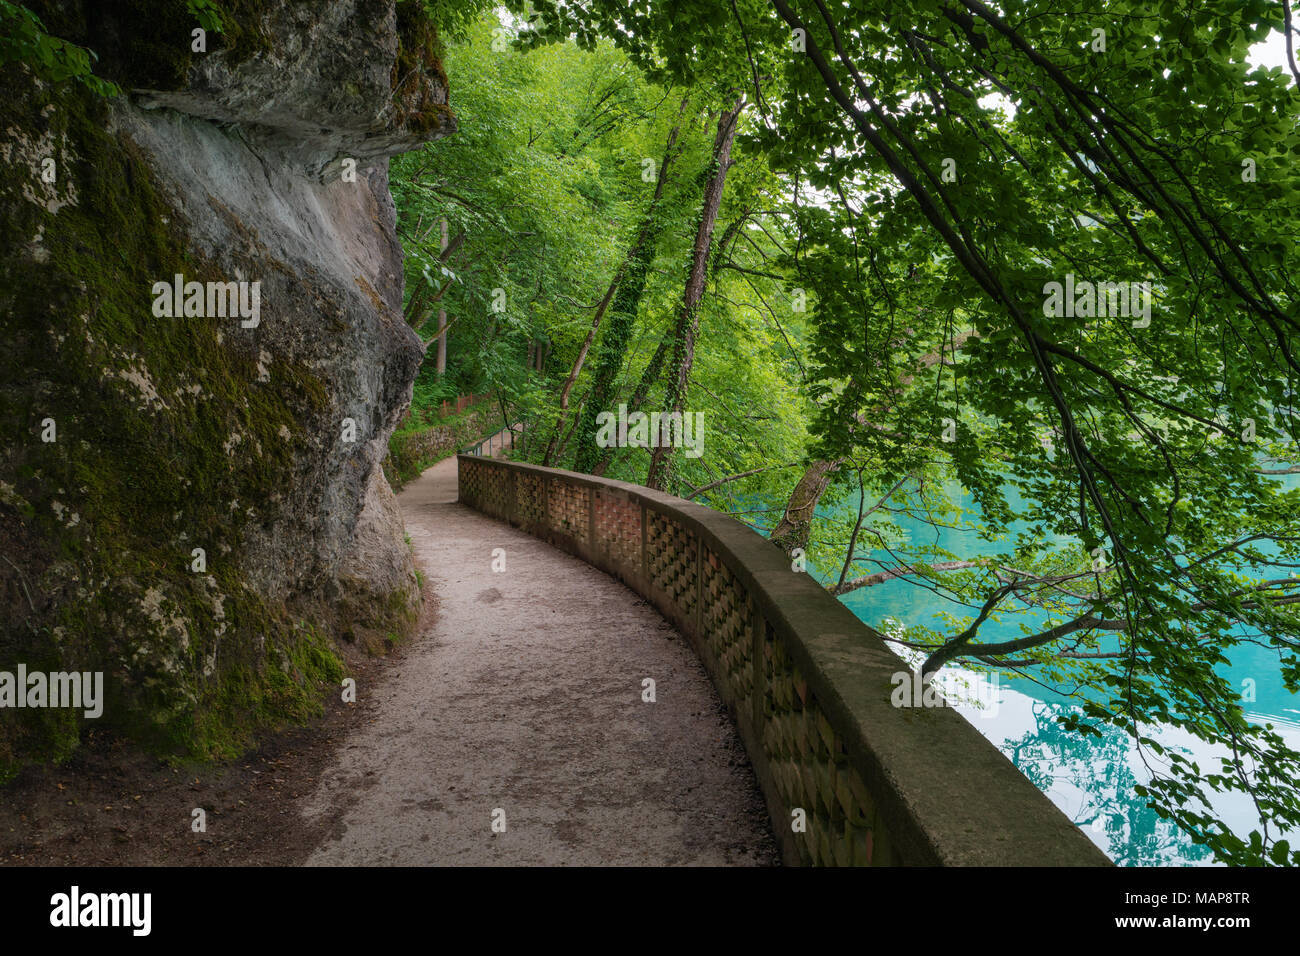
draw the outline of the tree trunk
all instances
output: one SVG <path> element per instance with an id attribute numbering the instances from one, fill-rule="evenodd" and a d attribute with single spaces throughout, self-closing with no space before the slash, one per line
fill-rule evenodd
<path id="1" fill-rule="evenodd" d="M 669 137 L 663 161 L 660 165 L 654 195 L 623 266 L 623 276 L 616 278 L 618 288 L 610 303 L 609 320 L 602 336 L 592 385 L 578 427 L 578 447 L 574 464 L 574 470 L 590 472 L 599 460 L 603 450 L 596 443 L 596 417 L 610 402 L 614 393 L 614 382 L 623 365 L 627 346 L 656 251 L 658 235 L 662 227 L 657 217 L 669 167 L 675 155 L 674 150 L 680 128 L 680 116 L 688 107 L 689 97 L 684 97 L 681 105 L 678 122 Z M 560 433 L 563 418 L 563 411 L 555 432 Z M 589 337 L 594 338 L 594 327 Z"/>
<path id="2" fill-rule="evenodd" d="M 628 413 L 641 410 L 649 391 L 661 376 L 671 336 L 666 333 L 661 339 L 654 353 L 645 368 L 636 388 L 628 402 Z M 614 448 L 606 449 L 590 473 L 602 477 L 612 460 Z M 717 251 L 721 252 L 734 232 L 738 230 L 746 217 L 742 215 L 729 225 L 718 245 Z M 719 265 L 719 258 L 715 252 L 712 271 L 716 275 Z"/>
<path id="3" fill-rule="evenodd" d="M 447 318 L 445 309 L 440 308 L 438 315 L 438 337 L 436 367 L 436 372 L 440 377 L 444 375 L 446 370 L 447 348 Z M 445 216 L 440 223 L 440 253 L 445 254 L 448 246 L 448 224 Z"/>
<path id="4" fill-rule="evenodd" d="M 651 387 L 659 379 L 667 352 L 669 341 L 669 335 L 665 334 L 661 340 L 655 352 L 643 373 L 642 377 L 628 404 L 628 413 L 640 410 Z M 593 475 L 602 476 L 612 461 L 614 448 L 602 449 L 601 456 L 591 471 Z"/>
<path id="5" fill-rule="evenodd" d="M 813 514 L 834 473 L 842 464 L 843 458 L 832 461 L 820 460 L 813 462 L 791 492 L 784 515 L 769 539 L 789 554 L 796 548 L 807 550 Z M 918 364 L 924 370 L 943 360 L 946 348 L 921 357 Z M 972 331 L 964 331 L 954 336 L 950 347 L 953 352 L 960 350 L 966 341 L 976 334 Z M 899 378 L 900 390 L 912 383 L 914 376 L 906 373 Z M 872 411 L 879 416 L 890 411 L 890 406 L 879 406 Z M 857 416 L 858 424 L 869 424 L 865 412 Z"/>
<path id="6" fill-rule="evenodd" d="M 597 309 L 590 328 L 562 388 L 560 399 L 560 413 L 553 428 L 551 437 L 542 460 L 542 466 L 549 466 L 562 432 L 572 390 L 585 361 L 594 338 L 606 311 L 620 283 L 628 265 L 637 251 L 637 243 L 644 241 L 645 235 L 641 232 L 617 271 Z M 676 127 L 673 132 L 674 139 L 677 132 Z M 661 177 L 664 170 L 661 166 Z"/>
<path id="7" fill-rule="evenodd" d="M 796 548 L 806 550 L 809 539 L 812 521 L 817 505 L 830 482 L 834 472 L 840 466 L 840 461 L 819 460 L 812 463 L 793 489 L 782 517 L 769 539 L 789 555 Z"/>
<path id="8" fill-rule="evenodd" d="M 441 300 L 452 284 L 451 280 L 447 280 L 429 301 L 429 282 L 420 283 L 411 296 L 406 306 L 405 317 L 409 325 L 418 332 L 427 321 L 426 307 Z M 442 252 L 438 260 L 440 264 L 446 264 L 457 253 L 467 236 L 466 231 L 461 231 Z"/>
<path id="9" fill-rule="evenodd" d="M 674 364 L 677 376 L 668 384 L 669 412 L 684 413 L 694 352 L 694 342 L 698 327 L 698 309 L 705 287 L 713 235 L 730 164 L 730 154 L 740 114 L 746 104 L 743 93 L 730 111 L 723 111 L 719 119 L 713 154 L 714 160 L 712 173 L 706 185 L 693 251 L 692 262 L 674 332 Z M 662 489 L 669 483 L 672 469 L 671 448 L 665 446 L 662 434 L 654 437 L 655 443 L 646 482 L 647 488 Z"/>

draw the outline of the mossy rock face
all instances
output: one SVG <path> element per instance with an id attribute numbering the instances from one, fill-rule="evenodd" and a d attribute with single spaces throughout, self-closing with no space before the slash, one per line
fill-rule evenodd
<path id="1" fill-rule="evenodd" d="M 355 183 L 321 183 L 313 171 L 333 160 L 335 147 L 382 153 L 400 134 L 370 121 L 391 111 L 392 88 L 373 89 L 370 109 L 340 101 L 331 142 L 296 141 L 292 124 L 261 140 L 196 114 L 130 97 L 100 100 L 78 85 L 44 85 L 19 63 L 0 67 L 0 156 L 14 173 L 0 181 L 0 336 L 0 671 L 103 671 L 107 688 L 103 715 L 97 721 L 164 753 L 209 757 L 236 754 L 263 728 L 307 716 L 320 705 L 321 683 L 340 678 L 335 638 L 409 632 L 419 607 L 415 575 L 380 465 L 389 435 L 408 402 L 422 347 L 401 318 L 401 264 L 384 159 L 361 166 Z M 79 710 L 0 709 L 0 779 L 26 759 L 61 759 L 74 749 L 86 722 Z M 152 287 L 179 274 L 188 282 L 259 282 L 262 306 L 256 326 L 230 316 L 156 317 Z M 130 49 L 102 45 L 116 34 L 105 28 L 98 53 L 129 86 L 195 82 L 195 64 L 142 66 L 148 44 L 170 45 L 177 25 L 160 12 L 150 31 L 132 35 Z M 115 14 L 123 31 L 146 4 L 49 4 L 47 24 L 73 38 L 96 18 Z M 297 21 L 296 1 L 224 3 L 259 24 Z M 357 71 L 390 73 L 397 44 L 383 45 Z M 364 2 L 311 4 L 350 23 Z M 229 89 L 205 87 L 198 98 L 239 107 Z M 229 62 L 207 77 L 240 75 Z M 258 47 L 244 63 L 253 65 L 271 54 Z M 372 6 L 397 21 L 391 1 Z"/>
<path id="2" fill-rule="evenodd" d="M 447 103 L 448 84 L 439 53 L 440 48 L 435 30 L 422 4 L 409 2 L 397 5 L 398 52 L 392 70 L 393 103 L 396 125 L 411 129 L 421 136 L 432 135 L 455 129 L 455 117 Z"/>
<path id="3" fill-rule="evenodd" d="M 96 51 L 96 73 L 128 89 L 181 90 L 188 86 L 191 66 L 206 53 L 196 52 L 194 30 L 201 27 L 185 0 L 95 0 L 89 3 L 64 0 L 30 0 L 25 4 L 38 14 L 50 33 Z M 227 62 L 233 65 L 273 50 L 274 41 L 266 19 L 280 4 L 266 0 L 219 0 L 211 6 L 225 25 L 222 31 L 204 35 L 206 52 L 223 52 Z"/>

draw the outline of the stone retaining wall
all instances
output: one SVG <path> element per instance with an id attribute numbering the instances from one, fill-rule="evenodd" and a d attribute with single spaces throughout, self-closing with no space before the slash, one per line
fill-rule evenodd
<path id="1" fill-rule="evenodd" d="M 398 430 L 389 440 L 389 455 L 383 461 L 385 475 L 394 491 L 400 491 L 406 483 L 416 478 L 425 469 L 454 453 L 469 442 L 477 440 L 498 426 L 493 424 L 493 417 L 499 418 L 500 412 L 495 406 L 481 402 L 471 407 L 469 413 L 450 422 L 440 422 L 410 430 Z"/>
<path id="2" fill-rule="evenodd" d="M 786 555 L 743 524 L 705 507 L 638 486 L 539 466 L 461 455 L 459 459 L 459 501 L 539 537 L 616 577 L 647 599 L 693 643 L 737 725 L 765 796 L 784 858 L 791 865 L 1109 865 L 1107 857 L 959 713 L 947 707 L 892 707 L 893 676 L 908 666 L 871 630 L 806 574 L 794 572 Z M 807 829 L 797 833 L 791 825 L 801 809 Z"/>

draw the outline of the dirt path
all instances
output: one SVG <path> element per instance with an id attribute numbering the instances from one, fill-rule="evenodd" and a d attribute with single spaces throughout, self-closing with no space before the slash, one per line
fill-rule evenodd
<path id="1" fill-rule="evenodd" d="M 683 638 L 634 593 L 601 572 L 513 528 L 457 504 L 455 458 L 433 467 L 398 496 L 409 535 L 439 603 L 435 622 L 408 648 L 399 672 L 387 672 L 377 687 L 358 686 L 359 697 L 372 696 L 373 718 L 351 733 L 302 806 L 309 826 L 324 825 L 330 834 L 307 859 L 308 865 L 435 864 L 775 864 L 778 860 L 765 809 L 743 749 L 699 661 Z M 642 702 L 643 678 L 654 678 L 656 703 Z M 505 549 L 505 571 L 491 570 L 495 548 Z"/>
<path id="2" fill-rule="evenodd" d="M 431 596 L 421 633 L 382 659 L 349 654 L 348 671 L 357 681 L 358 701 L 347 705 L 332 693 L 319 720 L 269 736 L 257 750 L 231 763 L 173 767 L 107 735 L 91 732 L 67 764 L 30 767 L 0 791 L 0 865 L 198 866 L 332 864 L 775 864 L 778 856 L 747 759 L 700 664 L 683 639 L 633 593 L 598 571 L 538 541 L 454 503 L 456 466 L 453 458 L 428 471 L 398 496 Z M 196 834 L 191 827 L 192 808 L 206 809 L 208 828 Z M 655 679 L 657 703 L 640 701 L 644 677 Z M 506 572 L 491 572 L 492 548 L 506 551 Z M 492 811 L 505 810 L 506 832 L 492 833 Z"/>

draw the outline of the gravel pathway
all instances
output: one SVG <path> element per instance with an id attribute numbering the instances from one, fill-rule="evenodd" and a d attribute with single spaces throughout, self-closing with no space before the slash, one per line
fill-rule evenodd
<path id="1" fill-rule="evenodd" d="M 521 532 L 456 503 L 456 460 L 451 457 L 406 487 L 398 499 L 421 567 L 436 597 L 436 616 L 408 649 L 399 670 L 386 673 L 379 686 L 357 688 L 377 703 L 376 718 L 352 734 L 306 804 L 307 818 L 328 821 L 330 836 L 309 856 L 308 865 L 771 865 L 780 862 L 764 805 L 742 746 L 706 674 L 688 643 L 651 606 L 609 576 Z M 655 703 L 642 702 L 644 678 L 655 680 Z M 493 571 L 493 549 L 505 549 L 505 571 Z"/>

